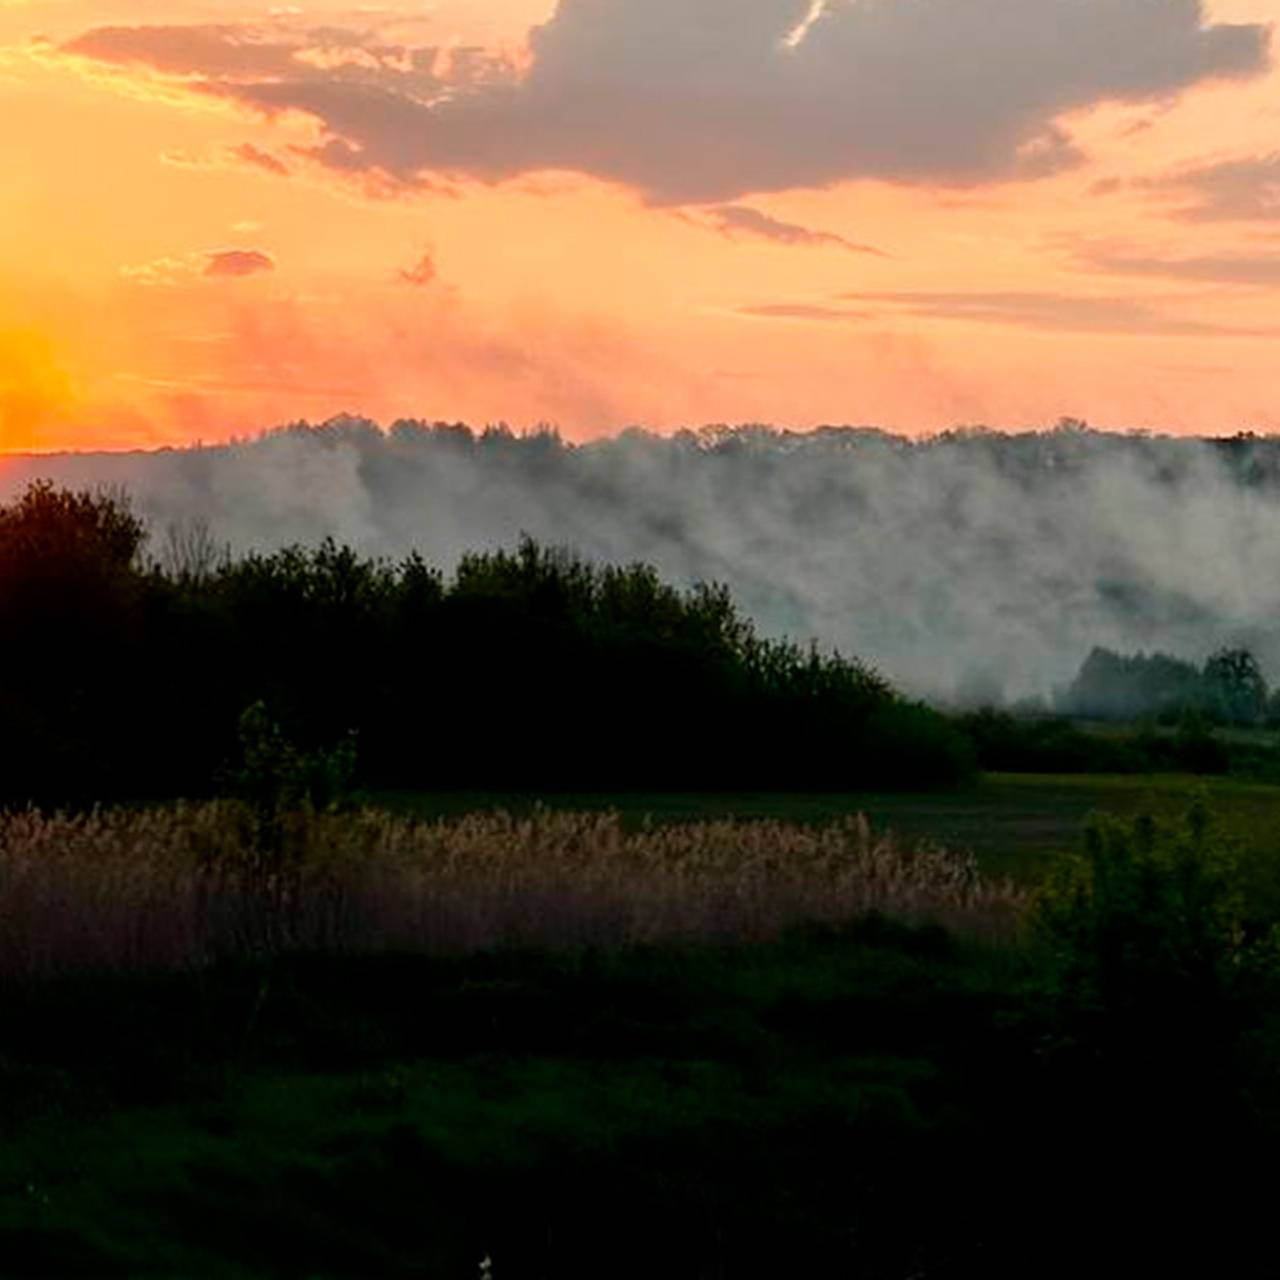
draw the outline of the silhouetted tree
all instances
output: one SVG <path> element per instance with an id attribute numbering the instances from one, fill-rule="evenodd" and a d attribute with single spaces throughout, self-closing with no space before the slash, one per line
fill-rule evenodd
<path id="1" fill-rule="evenodd" d="M 1207 709 L 1231 723 L 1245 725 L 1259 723 L 1266 715 L 1268 696 L 1267 684 L 1252 653 L 1245 648 L 1221 648 L 1206 661 L 1203 672 L 1204 694 Z"/>
<path id="2" fill-rule="evenodd" d="M 513 550 L 466 555 L 449 582 L 416 554 L 397 564 L 367 558 L 333 542 L 233 558 L 202 539 L 176 543 L 159 563 L 142 563 L 145 529 L 121 495 L 69 493 L 41 484 L 0 512 L 0 642 L 9 647 L 11 679 L 1 689 L 0 795 L 11 802 L 104 800 L 206 791 L 220 778 L 244 789 L 245 732 L 251 731 L 252 777 L 287 796 L 297 793 L 291 761 L 335 760 L 333 744 L 360 741 L 360 782 L 365 786 L 536 788 L 938 786 L 962 778 L 971 768 L 967 742 L 937 713 L 901 698 L 879 675 L 854 660 L 759 637 L 722 585 L 674 588 L 647 565 L 600 566 L 526 538 Z M 312 778 L 307 795 L 326 790 Z"/>

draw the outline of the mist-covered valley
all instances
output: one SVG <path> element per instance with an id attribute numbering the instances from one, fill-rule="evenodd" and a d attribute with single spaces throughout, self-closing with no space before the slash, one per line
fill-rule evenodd
<path id="1" fill-rule="evenodd" d="M 806 434 L 755 426 L 710 427 L 663 437 L 636 430 L 582 445 L 554 435 L 403 421 L 386 428 L 345 416 L 314 427 L 302 423 L 236 443 L 153 452 L 12 456 L 0 472 L 0 496 L 9 498 L 38 476 L 66 486 L 123 488 L 152 527 L 152 553 L 163 557 L 170 530 L 202 529 L 237 551 L 316 543 L 328 536 L 363 553 L 396 558 L 415 548 L 447 572 L 465 551 L 512 545 L 522 533 L 605 562 L 644 560 L 673 582 L 723 581 L 763 632 L 855 653 L 913 692 L 962 704 L 1046 696 L 1072 676 L 1094 644 L 1126 652 L 1153 648 L 1197 659 L 1224 643 L 1248 646 L 1269 672 L 1280 668 L 1280 589 L 1271 581 L 1280 550 L 1280 440 L 1267 437 L 1196 439 L 1093 431 L 1074 424 L 1021 435 L 966 428 L 915 441 L 870 428 L 824 428 Z"/>

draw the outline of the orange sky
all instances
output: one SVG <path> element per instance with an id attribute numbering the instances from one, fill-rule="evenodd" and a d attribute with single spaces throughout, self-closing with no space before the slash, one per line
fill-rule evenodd
<path id="1" fill-rule="evenodd" d="M 291 419 L 339 413 L 555 424 L 580 439 L 636 423 L 662 428 L 716 421 L 872 423 L 915 432 L 974 422 L 1019 428 L 1074 414 L 1101 426 L 1215 431 L 1280 430 L 1280 82 L 1267 49 L 1280 1 L 1104 0 L 833 0 L 810 29 L 801 0 L 562 0 L 501 0 L 268 7 L 189 0 L 0 0 L 0 449 L 119 447 L 217 440 Z M 929 6 L 945 5 L 969 25 L 938 39 Z M 530 26 L 556 19 L 530 44 Z"/>

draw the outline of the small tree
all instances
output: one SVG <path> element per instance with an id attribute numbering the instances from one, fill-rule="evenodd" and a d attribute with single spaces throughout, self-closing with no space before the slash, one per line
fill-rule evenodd
<path id="1" fill-rule="evenodd" d="M 1267 684 L 1252 653 L 1245 648 L 1221 648 L 1204 663 L 1203 688 L 1208 710 L 1232 724 L 1256 724 L 1264 718 L 1267 710 L 1268 692 Z"/>
<path id="2" fill-rule="evenodd" d="M 238 723 L 242 762 L 230 775 L 232 790 L 266 820 L 274 820 L 281 812 L 298 809 L 331 810 L 339 807 L 350 793 L 356 762 L 355 742 L 351 736 L 328 748 L 305 753 L 290 740 L 270 714 L 265 703 L 259 699 L 243 712 Z"/>
<path id="3" fill-rule="evenodd" d="M 1047 963 L 1039 1008 L 1054 1027 L 1050 1047 L 1081 1067 L 1088 1063 L 1120 1069 L 1147 1090 L 1160 1080 L 1175 1090 L 1227 1079 L 1247 1036 L 1271 1019 L 1277 988 L 1280 928 L 1254 918 L 1232 845 L 1216 832 L 1201 800 L 1193 800 L 1182 822 L 1166 822 L 1146 814 L 1128 822 L 1101 818 L 1089 829 L 1085 856 L 1062 865 L 1042 892 L 1034 923 Z"/>

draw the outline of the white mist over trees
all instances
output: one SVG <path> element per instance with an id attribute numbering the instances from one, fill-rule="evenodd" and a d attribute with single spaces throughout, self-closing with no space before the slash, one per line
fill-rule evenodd
<path id="1" fill-rule="evenodd" d="M 206 528 L 237 551 L 335 539 L 362 552 L 397 558 L 413 548 L 447 571 L 465 551 L 512 545 L 522 533 L 607 561 L 647 560 L 672 582 L 724 581 L 765 633 L 809 640 L 859 656 L 916 693 L 970 701 L 1044 694 L 1069 681 L 1095 644 L 1126 652 L 1157 649 L 1198 660 L 1225 644 L 1247 646 L 1270 672 L 1280 667 L 1280 439 L 1245 436 L 1216 440 L 1110 434 L 1072 427 L 1022 435 L 963 429 L 916 442 L 869 428 L 828 428 L 799 434 L 762 427 L 715 427 L 663 437 L 636 431 L 578 446 L 554 436 L 401 421 L 385 431 L 362 419 L 339 418 L 317 427 L 298 424 L 246 442 L 145 453 L 13 457 L 0 464 L 0 499 L 12 497 L 37 475 L 64 486 L 123 486 L 152 526 L 160 553 L 166 527 Z"/>

